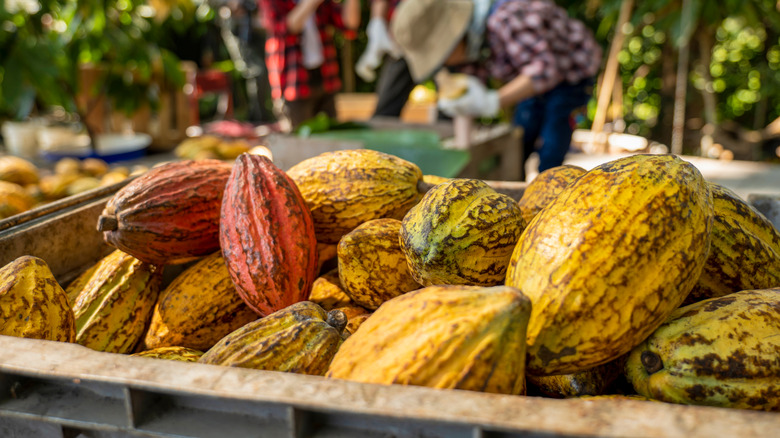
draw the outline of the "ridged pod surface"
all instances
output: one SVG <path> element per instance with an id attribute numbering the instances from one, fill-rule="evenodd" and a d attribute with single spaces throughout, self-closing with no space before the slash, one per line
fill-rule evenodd
<path id="1" fill-rule="evenodd" d="M 177 346 L 170 346 L 168 347 L 161 347 L 132 354 L 131 356 L 155 358 L 156 359 L 173 360 L 187 362 L 197 362 L 204 353 L 201 351 L 189 348 Z"/>
<path id="2" fill-rule="evenodd" d="M 0 181 L 5 181 L 23 186 L 30 184 L 36 184 L 39 180 L 39 173 L 38 169 L 32 162 L 16 156 L 3 154 L 0 158 Z"/>
<path id="3" fill-rule="evenodd" d="M 223 337 L 246 324 L 257 319 L 258 315 L 246 305 L 236 291 L 223 257 L 219 251 L 202 259 L 182 272 L 161 292 L 153 311 L 151 322 L 144 339 L 144 346 L 148 349 L 179 346 L 204 351 L 210 348 Z"/>
<path id="4" fill-rule="evenodd" d="M 75 320 L 65 292 L 57 282 L 45 261 L 34 256 L 23 256 L 0 268 L 0 334 L 11 336 L 66 342 L 75 342 Z"/>
<path id="5" fill-rule="evenodd" d="M 385 301 L 421 287 L 411 275 L 404 252 L 400 248 L 399 238 L 402 221 L 386 218 L 372 220 L 362 224 L 342 237 L 338 245 L 338 267 L 340 282 L 345 292 L 356 304 L 369 309 L 376 309 Z"/>
<path id="6" fill-rule="evenodd" d="M 308 300 L 320 305 L 324 310 L 329 311 L 339 307 L 347 306 L 356 304 L 351 299 L 344 291 L 339 278 L 338 268 L 335 268 L 316 278 L 313 284 L 311 292 Z"/>
<path id="7" fill-rule="evenodd" d="M 243 153 L 236 161 L 228 183 L 225 189 L 220 227 L 220 240 L 223 255 L 238 293 L 245 302 L 259 315 L 265 316 L 308 298 L 317 273 L 317 244 L 311 215 L 293 181 L 266 157 Z"/>
<path id="8" fill-rule="evenodd" d="M 523 394 L 525 390 L 525 329 L 530 312 L 530 302 L 521 292 L 513 288 L 501 286 L 489 288 L 469 286 L 432 286 L 405 294 L 386 302 L 364 322 L 357 331 L 348 338 L 336 354 L 327 373 L 327 377 L 371 383 L 414 385 L 438 388 L 461 389 L 506 394 Z"/>
<path id="9" fill-rule="evenodd" d="M 342 236 L 363 223 L 373 219 L 384 218 L 402 219 L 408 210 L 419 201 L 420 195 L 416 186 L 422 179 L 422 173 L 417 165 L 391 155 L 367 149 L 328 152 L 301 162 L 289 169 L 288 173 L 300 190 L 313 216 L 317 238 L 320 242 L 337 244 Z"/>
<path id="10" fill-rule="evenodd" d="M 427 192 L 419 204 L 413 207 L 403 219 L 400 235 L 401 248 L 406 256 L 413 278 L 424 286 L 448 284 L 484 286 L 491 286 L 503 283 L 512 252 L 524 228 L 521 212 L 515 201 L 507 195 L 500 194 L 483 182 L 475 179 L 454 179 L 436 186 Z"/>
<path id="11" fill-rule="evenodd" d="M 543 393 L 551 397 L 564 398 L 577 397 L 587 395 L 605 395 L 610 386 L 621 376 L 626 360 L 626 356 L 622 356 L 616 360 L 577 373 L 547 376 L 527 376 L 529 383 L 535 386 Z"/>
<path id="12" fill-rule="evenodd" d="M 687 304 L 744 290 L 755 289 L 762 289 L 780 286 L 780 234 L 769 220 L 729 189 L 714 183 L 709 183 L 713 196 L 714 219 L 710 252 L 701 276 L 685 302 Z"/>
<path id="13" fill-rule="evenodd" d="M 743 291 L 721 297 L 705 300 L 679 309 L 645 341 L 631 352 L 626 367 L 627 377 L 639 394 L 666 402 L 771 411 L 780 411 L 780 288 Z"/>
<path id="14" fill-rule="evenodd" d="M 183 263 L 219 251 L 219 225 L 222 196 L 231 170 L 231 164 L 216 160 L 170 162 L 153 168 L 118 191 L 108 202 L 98 222 L 98 231 L 102 231 L 107 243 L 145 262 L 159 265 Z"/>
<path id="15" fill-rule="evenodd" d="M 76 342 L 94 350 L 115 353 L 130 353 L 143 337 L 160 289 L 161 277 L 161 270 L 150 264 L 141 261 L 119 250 L 115 250 L 77 278 L 67 287 L 66 292 L 76 319 Z"/>
<path id="16" fill-rule="evenodd" d="M 635 155 L 605 163 L 588 172 L 567 188 L 532 220 L 517 244 L 507 274 L 506 284 L 522 290 L 534 304 L 528 331 L 528 373 L 535 375 L 570 374 L 600 365 L 627 353 L 653 332 L 684 300 L 698 279 L 708 254 L 712 224 L 712 195 L 700 172 L 691 164 L 671 155 Z"/>
<path id="17" fill-rule="evenodd" d="M 545 170 L 538 175 L 529 183 L 518 203 L 520 209 L 524 220 L 526 224 L 530 223 L 534 216 L 553 200 L 570 184 L 586 173 L 586 170 L 578 166 L 572 165 L 562 165 Z"/>
<path id="18" fill-rule="evenodd" d="M 325 312 L 320 306 L 308 301 L 302 301 L 248 324 L 225 337 L 203 355 L 199 362 L 209 364 L 314 375 L 323 375 L 342 341 L 342 332 L 346 323 L 346 317 L 339 311 Z"/>

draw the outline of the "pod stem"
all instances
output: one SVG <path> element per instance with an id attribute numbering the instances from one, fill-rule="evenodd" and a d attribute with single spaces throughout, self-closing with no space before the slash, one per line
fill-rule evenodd
<path id="1" fill-rule="evenodd" d="M 417 181 L 417 189 L 419 193 L 424 194 L 426 193 L 436 185 L 434 184 L 428 183 L 421 179 Z"/>
<path id="2" fill-rule="evenodd" d="M 101 215 L 98 220 L 97 229 L 99 232 L 110 231 L 116 231 L 118 228 L 118 219 L 114 216 L 109 216 Z"/>
<path id="3" fill-rule="evenodd" d="M 661 357 L 657 354 L 646 350 L 641 353 L 640 359 L 648 374 L 652 374 L 660 371 L 663 367 L 663 363 Z"/>
<path id="4" fill-rule="evenodd" d="M 330 311 L 327 316 L 326 323 L 335 328 L 340 335 L 344 330 L 348 322 L 347 316 L 340 310 L 335 309 Z"/>

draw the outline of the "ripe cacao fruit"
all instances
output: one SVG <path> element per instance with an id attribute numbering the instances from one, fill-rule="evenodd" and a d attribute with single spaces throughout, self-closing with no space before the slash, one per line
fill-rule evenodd
<path id="1" fill-rule="evenodd" d="M 76 319 L 76 342 L 94 350 L 115 353 L 130 353 L 143 337 L 159 292 L 162 271 L 153 265 L 143 262 L 119 250 L 115 250 L 79 276 L 67 287 L 66 292 Z"/>
<path id="2" fill-rule="evenodd" d="M 743 290 L 768 288 L 780 286 L 780 234 L 769 220 L 729 189 L 714 183 L 709 183 L 713 196 L 714 221 L 711 233 L 712 239 L 710 251 L 703 271 L 684 304 L 688 304 L 710 298 L 722 296 Z"/>
<path id="3" fill-rule="evenodd" d="M 161 347 L 132 354 L 130 356 L 145 357 L 169 360 L 174 360 L 186 362 L 197 362 L 204 353 L 201 351 L 189 348 L 177 346 L 170 346 L 168 347 Z"/>
<path id="4" fill-rule="evenodd" d="M 315 279 L 309 298 L 309 300 L 321 306 L 324 310 L 329 311 L 339 307 L 345 306 L 356 305 L 344 291 L 339 278 L 338 268 L 336 268 L 326 273 Z"/>
<path id="5" fill-rule="evenodd" d="M 468 286 L 432 286 L 407 293 L 386 302 L 376 311 L 344 342 L 331 363 L 327 377 L 371 383 L 415 385 L 439 388 L 461 389 L 506 394 L 523 394 L 525 390 L 525 329 L 530 312 L 530 301 L 517 289 L 502 286 L 487 288 Z"/>
<path id="6" fill-rule="evenodd" d="M 634 155 L 600 165 L 579 178 L 538 214 L 522 235 L 514 250 L 505 283 L 521 290 L 533 301 L 533 310 L 528 330 L 529 352 L 527 366 L 530 375 L 571 374 L 605 363 L 627 353 L 653 332 L 685 299 L 702 271 L 708 253 L 713 219 L 712 195 L 700 172 L 691 164 L 671 155 Z"/>
<path id="7" fill-rule="evenodd" d="M 403 219 L 400 235 L 401 248 L 405 255 L 413 278 L 424 286 L 448 284 L 491 286 L 503 283 L 512 252 L 524 228 L 521 212 L 515 201 L 507 195 L 500 194 L 479 179 L 453 179 L 436 186 L 427 192 L 419 204 L 413 207 Z"/>
<path id="8" fill-rule="evenodd" d="M 31 197 L 25 189 L 17 184 L 3 181 L 0 181 L 0 220 L 13 216 L 33 208 L 36 203 L 35 199 Z"/>
<path id="9" fill-rule="evenodd" d="M 317 272 L 317 244 L 311 215 L 293 181 L 266 157 L 243 153 L 236 161 L 225 191 L 220 228 L 220 239 L 222 252 L 239 295 L 258 314 L 265 316 L 308 298 Z"/>
<path id="10" fill-rule="evenodd" d="M 265 317 L 249 323 L 226 336 L 204 354 L 198 362 L 209 364 L 316 375 L 323 375 L 342 341 L 342 332 L 346 324 L 346 317 L 339 311 L 325 312 L 320 306 L 308 301 L 299 302 Z"/>
<path id="11" fill-rule="evenodd" d="M 74 342 L 75 338 L 74 314 L 69 305 L 66 293 L 57 282 L 45 261 L 34 256 L 23 256 L 0 268 L 0 334 L 11 336 L 67 342 Z"/>
<path id="12" fill-rule="evenodd" d="M 145 349 L 153 349 L 176 346 L 205 351 L 226 335 L 248 323 L 257 319 L 258 315 L 244 303 L 236 291 L 223 257 L 219 251 L 200 260 L 181 273 L 161 292 L 153 311 L 150 325 L 144 339 Z"/>
<path id="13" fill-rule="evenodd" d="M 340 281 L 345 293 L 358 305 L 370 309 L 376 309 L 385 301 L 421 287 L 414 279 L 409 271 L 405 256 L 400 247 L 399 238 L 401 227 L 401 220 L 385 218 L 372 220 L 364 223 L 342 237 L 338 245 L 338 269 Z"/>
<path id="14" fill-rule="evenodd" d="M 533 218 L 548 204 L 553 200 L 570 184 L 586 173 L 586 170 L 578 166 L 572 165 L 562 165 L 545 170 L 538 175 L 529 183 L 518 203 L 520 209 L 525 223 L 529 224 Z"/>
<path id="15" fill-rule="evenodd" d="M 743 291 L 721 297 L 704 300 L 678 309 L 648 338 L 631 352 L 626 366 L 627 378 L 640 395 L 667 402 L 772 411 L 780 411 L 780 288 Z"/>
<path id="16" fill-rule="evenodd" d="M 610 387 L 622 374 L 627 356 L 625 355 L 617 359 L 602 365 L 572 374 L 545 376 L 538 376 L 528 375 L 528 382 L 536 387 L 544 394 L 552 397 L 561 398 L 577 397 L 587 395 L 605 395 Z"/>
<path id="17" fill-rule="evenodd" d="M 2 155 L 0 158 L 0 181 L 4 181 L 17 184 L 23 186 L 37 183 L 39 179 L 39 172 L 37 167 L 29 161 L 19 157 L 11 155 Z"/>
<path id="18" fill-rule="evenodd" d="M 120 189 L 108 202 L 98 221 L 98 231 L 104 232 L 104 238 L 107 243 L 145 262 L 159 265 L 183 263 L 219 251 L 219 226 L 222 197 L 231 169 L 231 164 L 216 160 L 172 162 L 155 167 Z"/>
<path id="19" fill-rule="evenodd" d="M 317 240 L 324 243 L 337 244 L 342 236 L 363 223 L 373 219 L 384 218 L 402 219 L 408 210 L 420 200 L 417 184 L 422 180 L 422 173 L 417 165 L 394 156 L 367 149 L 328 152 L 301 162 L 289 169 L 288 173 L 298 187 L 313 217 Z"/>

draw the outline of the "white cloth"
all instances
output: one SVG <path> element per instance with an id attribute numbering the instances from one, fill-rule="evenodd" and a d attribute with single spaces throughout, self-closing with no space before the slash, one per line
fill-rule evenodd
<path id="1" fill-rule="evenodd" d="M 366 31 L 368 39 L 367 47 L 359 59 L 355 68 L 357 74 L 367 82 L 375 81 L 376 76 L 375 71 L 381 63 L 384 55 L 387 54 L 396 59 L 400 57 L 401 53 L 400 49 L 389 34 L 386 19 L 379 17 L 372 17 L 369 21 Z"/>
<path id="2" fill-rule="evenodd" d="M 305 21 L 301 36 L 302 60 L 303 66 L 307 69 L 313 69 L 321 66 L 324 62 L 324 58 L 323 47 L 319 31 L 317 27 L 315 18 L 316 12 Z"/>

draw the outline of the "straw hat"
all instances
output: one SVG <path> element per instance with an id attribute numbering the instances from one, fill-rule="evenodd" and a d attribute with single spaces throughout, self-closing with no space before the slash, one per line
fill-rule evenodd
<path id="1" fill-rule="evenodd" d="M 440 68 L 466 33 L 472 15 L 473 5 L 472 0 L 403 0 L 394 12 L 391 23 L 391 30 L 393 37 L 401 48 L 413 79 L 418 82 L 428 78 Z"/>

